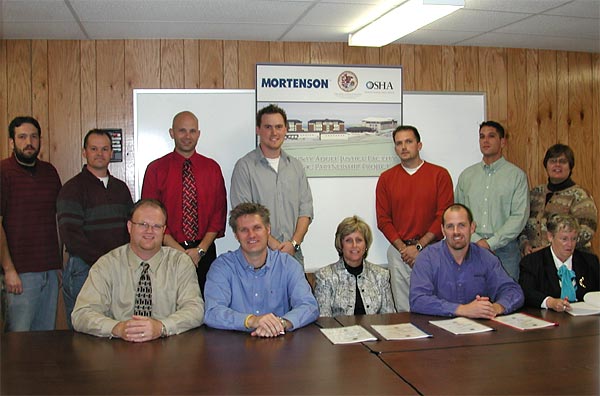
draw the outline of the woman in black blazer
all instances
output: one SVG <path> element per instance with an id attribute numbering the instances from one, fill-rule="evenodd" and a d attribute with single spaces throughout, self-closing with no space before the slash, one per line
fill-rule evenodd
<path id="1" fill-rule="evenodd" d="M 538 308 L 547 308 L 560 312 L 570 310 L 570 302 L 583 301 L 583 296 L 588 292 L 600 290 L 600 279 L 599 275 L 600 267 L 599 261 L 596 255 L 580 251 L 575 249 L 579 228 L 579 224 L 573 216 L 566 214 L 554 214 L 547 220 L 548 239 L 551 245 L 534 253 L 529 254 L 523 257 L 520 263 L 520 276 L 519 281 L 525 296 L 525 305 Z M 561 297 L 561 282 L 559 274 L 559 268 L 564 265 L 575 274 L 570 273 L 569 277 L 575 290 L 574 297 Z"/>

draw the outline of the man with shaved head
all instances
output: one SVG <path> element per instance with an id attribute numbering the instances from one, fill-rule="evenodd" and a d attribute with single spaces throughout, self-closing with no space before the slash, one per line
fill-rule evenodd
<path id="1" fill-rule="evenodd" d="M 196 147 L 201 133 L 197 117 L 191 111 L 183 111 L 175 115 L 169 133 L 175 144 L 174 151 L 154 161 L 148 165 L 144 178 L 142 190 L 142 198 L 153 198 L 163 203 L 167 210 L 168 216 L 167 229 L 164 236 L 164 245 L 172 247 L 188 254 L 197 268 L 198 281 L 203 294 L 206 275 L 212 262 L 216 257 L 215 239 L 224 236 L 227 212 L 226 193 L 225 186 L 220 166 L 215 161 L 196 152 Z"/>

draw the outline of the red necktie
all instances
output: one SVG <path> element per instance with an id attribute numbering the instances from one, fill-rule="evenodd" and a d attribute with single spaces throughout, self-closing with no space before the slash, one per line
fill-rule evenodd
<path id="1" fill-rule="evenodd" d="M 198 227 L 197 192 L 195 180 L 191 166 L 191 162 L 189 159 L 184 162 L 182 175 L 183 181 L 183 192 L 182 196 L 183 200 L 182 204 L 183 210 L 183 219 L 182 224 L 183 232 L 187 240 L 192 241 L 197 239 Z"/>

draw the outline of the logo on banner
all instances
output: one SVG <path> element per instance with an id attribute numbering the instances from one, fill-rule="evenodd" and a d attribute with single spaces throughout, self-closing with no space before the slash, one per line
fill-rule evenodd
<path id="1" fill-rule="evenodd" d="M 345 92 L 350 92 L 356 89 L 358 85 L 358 80 L 357 75 L 350 71 L 343 71 L 338 77 L 338 84 L 340 88 Z"/>

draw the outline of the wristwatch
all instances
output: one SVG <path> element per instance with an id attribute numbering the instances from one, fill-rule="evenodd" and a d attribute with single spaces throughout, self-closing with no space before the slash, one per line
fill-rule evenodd
<path id="1" fill-rule="evenodd" d="M 423 246 L 419 243 L 418 242 L 415 246 L 418 252 L 422 251 L 423 250 Z"/>
<path id="2" fill-rule="evenodd" d="M 198 250 L 198 254 L 200 259 L 205 256 L 206 252 L 204 249 L 200 248 Z"/>
<path id="3" fill-rule="evenodd" d="M 300 250 L 300 244 L 295 241 L 296 240 L 292 240 L 290 241 L 293 247 L 294 247 L 294 251 L 297 252 Z"/>
<path id="4" fill-rule="evenodd" d="M 160 335 L 160 338 L 164 338 L 168 336 L 168 333 L 165 325 L 163 322 Z"/>

